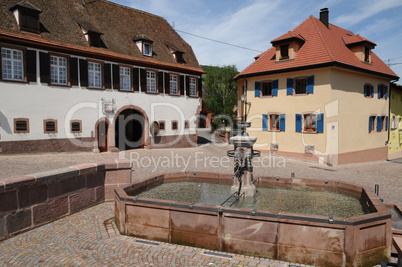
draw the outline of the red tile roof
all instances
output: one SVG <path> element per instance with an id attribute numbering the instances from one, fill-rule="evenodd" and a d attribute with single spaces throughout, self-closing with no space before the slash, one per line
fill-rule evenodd
<path id="1" fill-rule="evenodd" d="M 295 56 L 294 60 L 278 62 L 275 59 L 276 48 L 272 47 L 259 56 L 260 57 L 235 77 L 235 79 L 245 76 L 254 76 L 282 72 L 287 72 L 305 68 L 313 68 L 329 66 L 338 66 L 383 76 L 393 79 L 399 78 L 385 63 L 372 52 L 371 57 L 372 62 L 369 64 L 361 61 L 345 44 L 344 40 L 357 41 L 361 42 L 365 41 L 375 45 L 374 43 L 358 35 L 354 35 L 352 32 L 331 24 L 327 27 L 317 18 L 311 16 L 293 30 L 272 41 L 274 43 L 286 39 L 298 37 L 302 37 L 305 41 Z"/>
<path id="2" fill-rule="evenodd" d="M 159 16 L 104 0 L 79 0 L 26 0 L 19 2 L 19 0 L 0 0 L 0 41 L 23 45 L 29 43 L 32 47 L 39 48 L 43 45 L 50 49 L 68 50 L 81 56 L 90 56 L 95 55 L 99 58 L 105 56 L 124 60 L 130 63 L 144 63 L 146 67 L 154 67 L 163 66 L 172 69 L 200 74 L 204 73 L 190 45 L 182 39 L 180 35 L 173 29 L 165 19 Z M 13 14 L 8 7 L 15 6 L 18 1 L 20 5 L 30 5 L 42 11 L 39 16 L 41 27 L 41 33 L 36 35 L 21 31 Z M 144 56 L 134 41 L 134 36 L 144 36 L 154 41 L 152 49 L 154 53 L 152 57 Z M 101 39 L 106 47 L 100 48 L 90 46 L 81 29 L 79 23 L 87 29 L 93 32 L 102 33 Z M 183 53 L 183 63 L 177 63 L 165 41 L 173 45 Z"/>

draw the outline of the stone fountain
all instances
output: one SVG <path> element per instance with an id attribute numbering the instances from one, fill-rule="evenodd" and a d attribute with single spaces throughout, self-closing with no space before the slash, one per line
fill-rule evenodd
<path id="1" fill-rule="evenodd" d="M 239 130 L 237 135 L 229 139 L 234 145 L 234 150 L 228 151 L 227 155 L 230 157 L 234 157 L 234 168 L 233 185 L 231 188 L 232 199 L 231 202 L 235 202 L 242 196 L 247 197 L 254 197 L 256 192 L 256 188 L 254 184 L 255 180 L 253 176 L 252 158 L 260 156 L 260 152 L 253 149 L 253 146 L 258 138 L 251 136 L 249 136 L 245 129 L 251 126 L 251 122 L 240 122 L 239 125 Z"/>

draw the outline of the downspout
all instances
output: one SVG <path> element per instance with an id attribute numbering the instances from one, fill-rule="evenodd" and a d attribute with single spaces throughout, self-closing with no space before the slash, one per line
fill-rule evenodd
<path id="1" fill-rule="evenodd" d="M 248 121 L 247 120 L 247 115 L 246 111 L 247 107 L 247 103 L 245 101 L 244 106 L 244 122 Z M 245 91 L 242 93 L 245 94 L 247 95 L 247 81 L 246 76 L 244 76 L 245 86 Z"/>

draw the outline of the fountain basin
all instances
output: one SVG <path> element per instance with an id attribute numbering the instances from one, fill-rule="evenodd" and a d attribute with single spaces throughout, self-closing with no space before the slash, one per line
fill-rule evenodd
<path id="1" fill-rule="evenodd" d="M 344 182 L 307 179 L 261 177 L 256 186 L 304 186 L 351 194 L 362 198 L 365 207 L 371 213 L 348 218 L 301 214 L 286 212 L 275 212 L 245 208 L 229 208 L 220 206 L 136 197 L 128 195 L 139 193 L 164 183 L 186 181 L 232 184 L 232 175 L 187 172 L 187 173 L 166 174 L 144 180 L 127 187 L 115 189 L 115 217 L 119 231 L 124 234 L 154 240 L 216 250 L 321 266 L 370 266 L 378 264 L 382 260 L 387 260 L 390 254 L 392 238 L 391 225 L 391 216 L 387 209 L 372 190 Z"/>

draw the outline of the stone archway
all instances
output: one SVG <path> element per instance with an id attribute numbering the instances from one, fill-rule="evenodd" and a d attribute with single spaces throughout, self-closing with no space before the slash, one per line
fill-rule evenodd
<path id="1" fill-rule="evenodd" d="M 115 135 L 114 137 L 115 145 L 120 151 L 139 148 L 143 148 L 149 144 L 149 122 L 146 113 L 140 108 L 132 105 L 123 107 L 117 111 L 114 120 L 114 129 Z"/>

